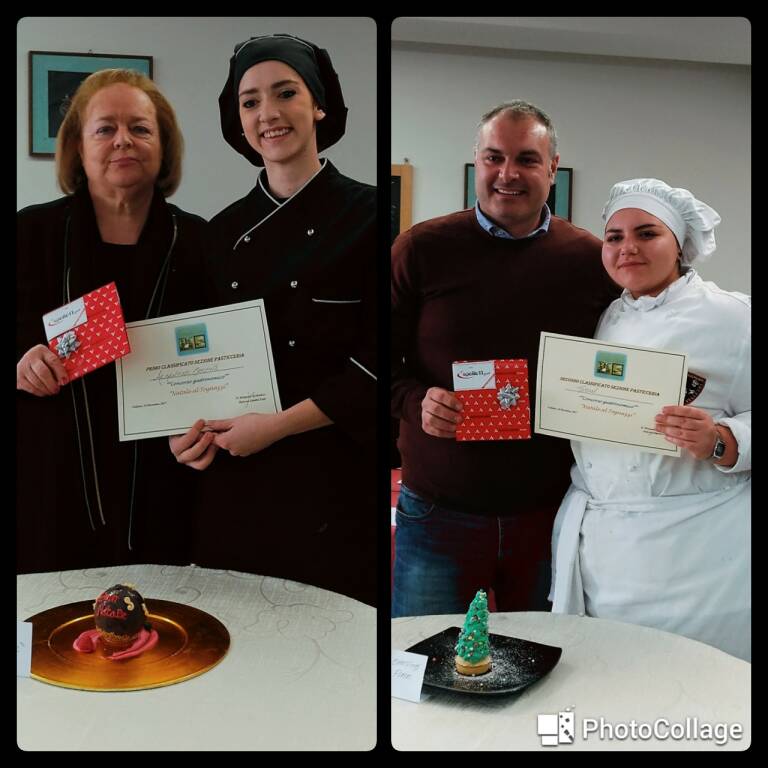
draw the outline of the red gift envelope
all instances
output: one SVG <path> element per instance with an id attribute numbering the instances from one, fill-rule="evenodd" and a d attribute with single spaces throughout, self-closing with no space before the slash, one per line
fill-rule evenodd
<path id="1" fill-rule="evenodd" d="M 62 361 L 70 379 L 76 379 L 131 352 L 119 297 L 113 281 L 43 316 L 43 320 L 49 347 Z"/>
<path id="2" fill-rule="evenodd" d="M 457 361 L 452 364 L 454 394 L 463 404 L 463 422 L 457 427 L 456 436 L 457 441 L 477 441 L 531 439 L 528 373 L 527 359 L 503 359 L 485 361 Z"/>

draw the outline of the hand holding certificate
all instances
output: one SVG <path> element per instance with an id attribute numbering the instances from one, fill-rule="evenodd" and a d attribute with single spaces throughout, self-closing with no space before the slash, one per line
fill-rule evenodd
<path id="1" fill-rule="evenodd" d="M 687 357 L 681 353 L 630 346 L 623 347 L 603 341 L 541 332 L 536 397 L 536 415 L 534 428 L 536 432 L 569 439 L 604 442 L 672 456 L 680 456 L 681 449 L 667 441 L 655 428 L 655 417 L 665 405 L 682 405 L 685 396 Z"/>
<path id="2" fill-rule="evenodd" d="M 258 300 L 131 323 L 126 325 L 133 352 L 117 362 L 118 415 L 121 441 L 185 433 L 198 419 L 229 419 L 247 413 L 275 414 L 281 409 L 263 301 Z"/>

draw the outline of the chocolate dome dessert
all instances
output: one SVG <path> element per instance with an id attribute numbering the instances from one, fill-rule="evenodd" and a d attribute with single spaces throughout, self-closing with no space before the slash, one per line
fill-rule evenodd
<path id="1" fill-rule="evenodd" d="M 147 609 L 142 596 L 132 585 L 118 584 L 102 592 L 97 598 L 94 604 L 94 617 L 95 625 L 100 634 L 100 640 L 110 649 L 121 649 L 126 648 L 134 642 L 142 628 L 150 629 L 147 619 Z"/>

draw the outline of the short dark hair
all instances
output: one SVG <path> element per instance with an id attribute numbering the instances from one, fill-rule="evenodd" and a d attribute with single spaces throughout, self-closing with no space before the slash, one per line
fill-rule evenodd
<path id="1" fill-rule="evenodd" d="M 498 105 L 483 115 L 477 127 L 474 148 L 477 152 L 480 132 L 484 125 L 497 116 L 501 114 L 509 115 L 513 119 L 519 119 L 530 116 L 546 128 L 550 146 L 550 157 L 554 158 L 557 153 L 557 135 L 552 120 L 543 110 L 528 102 L 521 100 L 512 100 Z"/>

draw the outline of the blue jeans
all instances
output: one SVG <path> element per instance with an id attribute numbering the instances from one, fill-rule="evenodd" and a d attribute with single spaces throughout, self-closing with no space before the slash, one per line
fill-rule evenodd
<path id="1" fill-rule="evenodd" d="M 485 517 L 466 513 L 432 504 L 402 484 L 398 501 L 391 617 L 422 615 L 465 613 L 477 589 L 493 589 L 498 611 L 551 610 L 551 605 L 546 598 L 550 582 L 551 534 L 556 509 L 527 511 L 515 516 Z"/>

